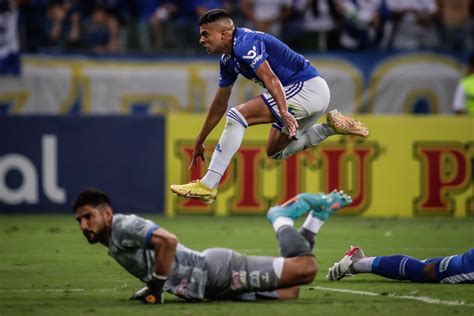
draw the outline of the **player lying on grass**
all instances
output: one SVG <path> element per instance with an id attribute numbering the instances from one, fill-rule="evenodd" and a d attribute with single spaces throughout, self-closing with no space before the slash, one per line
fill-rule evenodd
<path id="1" fill-rule="evenodd" d="M 471 249 L 460 255 L 456 255 L 422 260 L 418 260 L 408 256 L 404 255 L 383 256 L 369 257 L 365 256 L 361 248 L 357 247 L 351 246 L 344 257 L 331 268 L 327 276 L 328 280 L 335 281 L 340 280 L 345 277 L 361 273 L 370 273 L 398 280 L 406 280 L 418 283 L 447 283 L 451 284 L 462 283 L 474 283 L 474 248 Z"/>
<path id="2" fill-rule="evenodd" d="M 226 125 L 212 156 L 207 172 L 202 179 L 185 184 L 172 184 L 170 190 L 181 197 L 198 199 L 212 204 L 216 197 L 219 182 L 234 155 L 240 147 L 247 127 L 260 124 L 274 124 L 269 133 L 266 151 L 270 158 L 278 160 L 285 159 L 307 148 L 317 145 L 325 139 L 335 134 L 354 135 L 364 137 L 368 136 L 369 132 L 366 126 L 357 120 L 344 116 L 335 109 L 327 114 L 327 123 L 316 124 L 316 120 L 325 113 L 330 101 L 330 91 L 326 82 L 304 56 L 300 55 L 276 38 L 266 33 L 243 28 L 235 27 L 234 23 L 227 11 L 216 9 L 205 13 L 199 18 L 200 36 L 199 43 L 211 54 L 220 55 L 220 75 L 219 84 L 202 128 L 196 139 L 190 168 L 195 167 L 199 159 L 204 160 L 204 142 L 226 112 Z M 265 88 L 264 93 L 228 110 L 233 85 L 239 74 Z"/>
<path id="3" fill-rule="evenodd" d="M 147 303 L 163 303 L 163 290 L 190 301 L 197 302 L 205 299 L 216 300 L 255 300 L 259 298 L 288 299 L 298 298 L 299 285 L 312 282 L 317 272 L 316 260 L 312 253 L 314 238 L 320 228 L 333 212 L 351 203 L 351 197 L 341 192 L 334 191 L 328 194 L 300 194 L 284 204 L 270 208 L 266 216 L 274 227 L 280 247 L 281 257 L 247 256 L 230 249 L 212 248 L 199 252 L 187 248 L 178 242 L 175 235 L 151 221 L 134 215 L 113 214 L 112 206 L 106 194 L 95 189 L 85 189 L 76 197 L 73 207 L 80 228 L 90 244 L 99 242 L 108 248 L 108 254 L 130 273 L 147 285 L 135 293 L 131 298 Z M 308 215 L 299 232 L 293 227 L 293 221 L 303 215 Z"/>

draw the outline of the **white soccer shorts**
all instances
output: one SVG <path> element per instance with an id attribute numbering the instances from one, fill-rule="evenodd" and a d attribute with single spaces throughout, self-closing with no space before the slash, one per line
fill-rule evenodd
<path id="1" fill-rule="evenodd" d="M 325 112 L 329 104 L 330 98 L 330 91 L 326 82 L 323 78 L 318 76 L 309 80 L 289 85 L 284 87 L 288 107 L 288 111 L 297 119 L 299 126 L 296 133 L 297 138 L 304 132 L 308 130 Z M 276 103 L 268 91 L 260 95 L 278 122 L 273 124 L 273 127 L 278 129 L 288 135 L 288 131 L 282 120 Z"/>

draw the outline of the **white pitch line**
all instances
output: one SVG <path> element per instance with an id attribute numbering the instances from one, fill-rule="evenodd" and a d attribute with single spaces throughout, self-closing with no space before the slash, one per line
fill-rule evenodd
<path id="1" fill-rule="evenodd" d="M 120 289 L 126 288 L 128 286 L 127 284 L 123 284 L 122 286 L 112 288 L 92 289 L 75 288 L 53 289 L 0 289 L 0 293 L 15 293 L 22 292 L 20 293 L 31 292 L 75 292 L 96 291 L 116 291 Z"/>
<path id="2" fill-rule="evenodd" d="M 85 289 L 77 288 L 73 288 L 69 289 L 11 289 L 13 290 L 0 289 L 0 292 L 7 293 L 11 293 L 20 292 L 24 293 L 25 292 L 81 292 L 85 291 Z"/>
<path id="3" fill-rule="evenodd" d="M 399 295 L 391 293 L 387 295 L 383 295 L 379 293 L 373 292 L 352 290 L 348 289 L 343 289 L 329 288 L 317 286 L 311 286 L 306 288 L 315 290 L 329 291 L 347 293 L 360 295 L 371 296 L 386 296 L 401 299 L 413 300 L 418 301 L 429 304 L 447 305 L 452 306 L 463 306 L 474 307 L 474 303 L 467 303 L 464 301 L 449 301 L 432 298 L 425 296 L 421 296 Z"/>

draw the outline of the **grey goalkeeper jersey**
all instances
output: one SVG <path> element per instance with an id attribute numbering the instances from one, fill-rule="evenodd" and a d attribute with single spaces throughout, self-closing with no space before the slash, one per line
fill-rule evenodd
<path id="1" fill-rule="evenodd" d="M 160 227 L 151 221 L 134 215 L 129 215 L 115 214 L 113 218 L 111 235 L 109 241 L 109 245 L 108 254 L 112 257 L 129 272 L 144 282 L 150 281 L 152 274 L 155 270 L 154 255 L 154 250 L 151 249 L 150 242 L 153 231 Z M 202 254 L 187 248 L 178 243 L 176 256 L 170 273 L 164 286 L 164 290 L 191 301 L 202 300 L 204 297 L 207 280 L 207 267 L 205 258 Z"/>

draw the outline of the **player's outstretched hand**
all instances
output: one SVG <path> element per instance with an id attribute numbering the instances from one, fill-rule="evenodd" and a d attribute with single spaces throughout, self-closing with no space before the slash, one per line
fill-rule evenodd
<path id="1" fill-rule="evenodd" d="M 137 300 L 147 304 L 164 304 L 163 293 L 162 291 L 157 291 L 151 290 L 148 286 L 144 286 L 146 287 L 141 288 L 130 297 L 130 300 Z"/>
<path id="2" fill-rule="evenodd" d="M 289 134 L 289 138 L 294 138 L 296 135 L 296 130 L 298 127 L 298 123 L 295 117 L 289 113 L 287 112 L 281 115 L 281 117 L 288 129 Z"/>
<path id="3" fill-rule="evenodd" d="M 204 162 L 205 162 L 204 151 L 205 153 L 205 148 L 203 144 L 201 143 L 196 143 L 193 153 L 192 159 L 188 169 L 192 169 L 192 168 L 196 167 L 197 162 L 199 158 Z"/>

